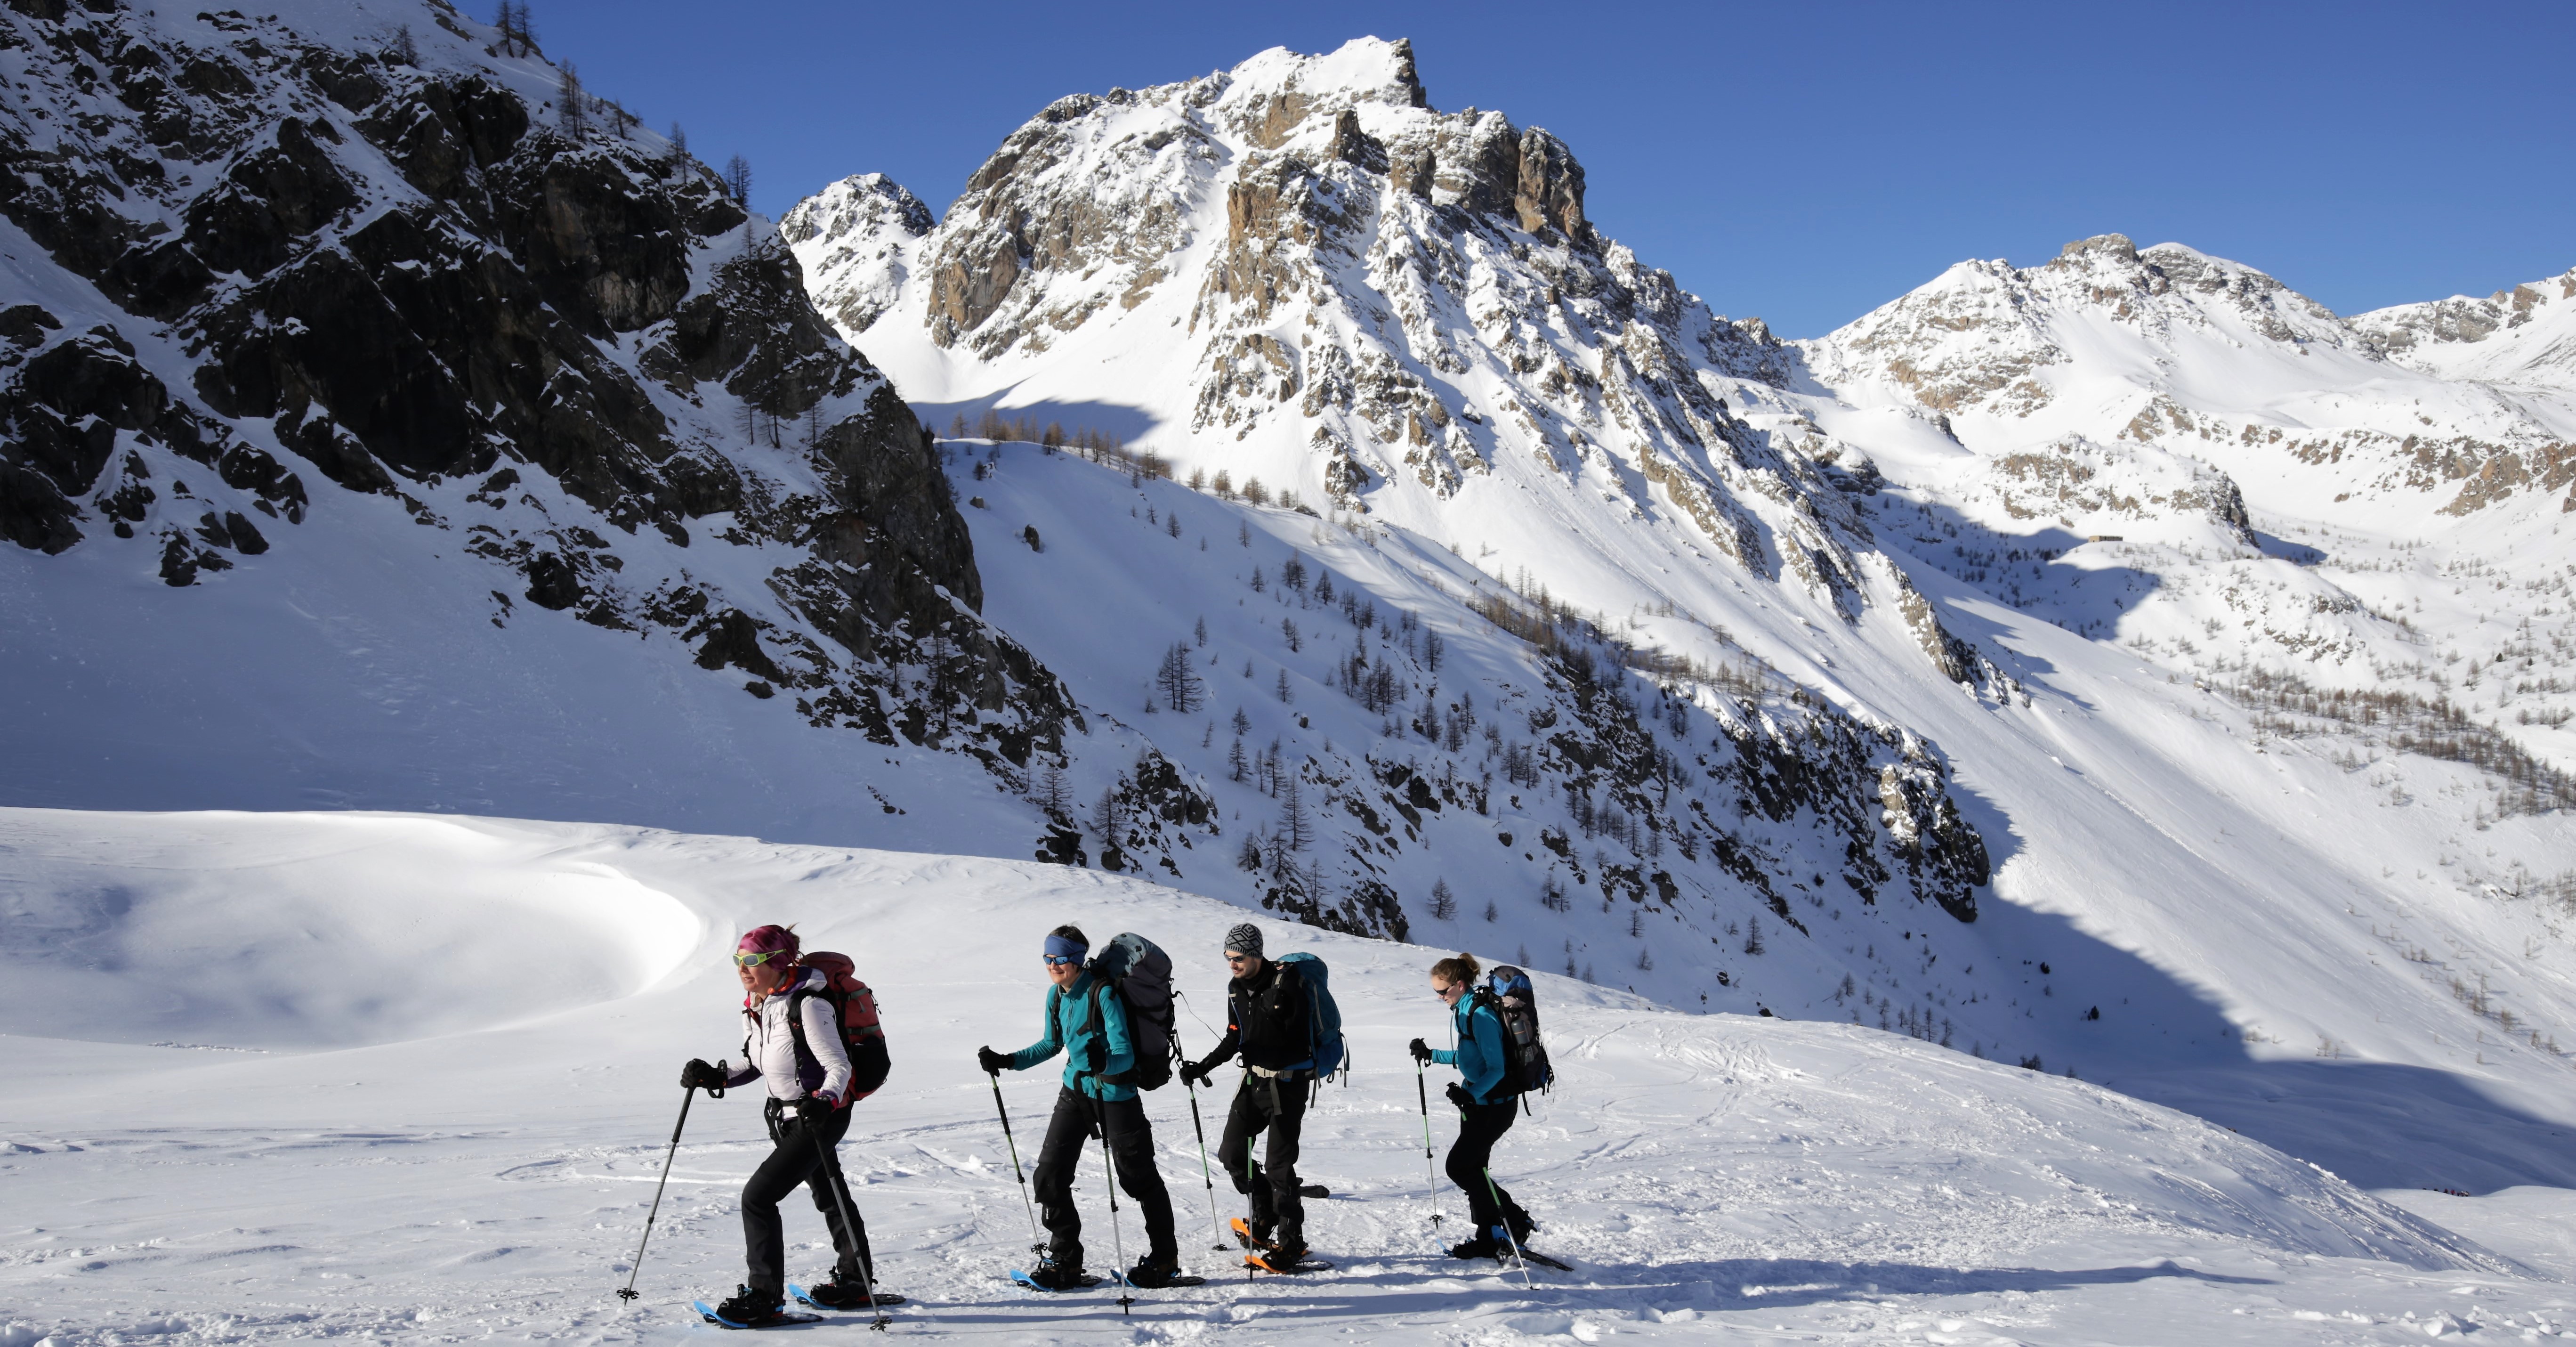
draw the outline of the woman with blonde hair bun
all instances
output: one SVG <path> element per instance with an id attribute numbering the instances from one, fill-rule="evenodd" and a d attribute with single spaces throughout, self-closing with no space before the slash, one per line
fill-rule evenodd
<path id="1" fill-rule="evenodd" d="M 1463 953 L 1437 961 L 1430 970 L 1431 991 L 1450 1009 L 1453 1048 L 1434 1050 L 1421 1038 L 1412 1039 L 1409 1050 L 1418 1062 L 1456 1066 L 1463 1079 L 1448 1086 L 1445 1095 L 1460 1111 L 1460 1132 L 1446 1159 L 1446 1174 L 1466 1194 L 1476 1235 L 1449 1250 L 1459 1259 L 1501 1258 L 1508 1242 L 1524 1242 L 1536 1223 L 1490 1176 L 1491 1148 L 1514 1123 L 1518 1095 L 1506 1079 L 1505 1027 L 1491 997 L 1474 988 L 1482 967 L 1472 955 Z"/>

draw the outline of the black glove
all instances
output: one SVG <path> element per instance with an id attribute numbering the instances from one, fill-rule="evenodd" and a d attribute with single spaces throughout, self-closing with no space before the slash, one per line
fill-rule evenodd
<path id="1" fill-rule="evenodd" d="M 987 1046 L 978 1049 L 977 1059 L 982 1069 L 990 1075 L 997 1075 L 999 1071 L 1011 1067 L 1011 1056 L 996 1052 Z"/>
<path id="2" fill-rule="evenodd" d="M 1445 1092 L 1446 1098 L 1454 1105 L 1463 1110 L 1473 1105 L 1474 1101 L 1472 1096 L 1461 1083 L 1453 1082 L 1447 1085 Z"/>
<path id="3" fill-rule="evenodd" d="M 702 1059 L 691 1059 L 684 1067 L 680 1077 L 680 1083 L 684 1089 L 723 1089 L 726 1083 L 725 1073 Z"/>
<path id="4" fill-rule="evenodd" d="M 1183 1062 L 1177 1070 L 1177 1074 L 1185 1087 L 1193 1086 L 1207 1076 L 1206 1068 L 1195 1062 Z"/>
<path id="5" fill-rule="evenodd" d="M 828 1100 L 811 1094 L 796 1101 L 795 1109 L 800 1122 L 810 1126 L 819 1124 L 834 1111 L 834 1104 Z"/>
<path id="6" fill-rule="evenodd" d="M 1408 1050 L 1413 1059 L 1419 1063 L 1428 1064 L 1434 1060 L 1433 1051 L 1422 1038 L 1417 1037 L 1410 1042 Z"/>

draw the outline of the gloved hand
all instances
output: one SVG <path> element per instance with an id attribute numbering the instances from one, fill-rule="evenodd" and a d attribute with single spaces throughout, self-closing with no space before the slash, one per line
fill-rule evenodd
<path id="1" fill-rule="evenodd" d="M 978 1048 L 977 1059 L 982 1069 L 989 1074 L 995 1074 L 1011 1066 L 1011 1059 L 1009 1055 L 996 1052 L 987 1046 Z"/>
<path id="2" fill-rule="evenodd" d="M 1416 1037 L 1409 1043 L 1408 1050 L 1413 1059 L 1419 1063 L 1428 1064 L 1434 1060 L 1433 1051 L 1422 1038 Z"/>
<path id="3" fill-rule="evenodd" d="M 795 1107 L 800 1122 L 810 1125 L 818 1124 L 827 1118 L 835 1109 L 837 1103 L 827 1094 L 815 1094 L 799 1099 Z"/>
<path id="4" fill-rule="evenodd" d="M 1196 1062 L 1183 1062 L 1176 1072 L 1185 1087 L 1193 1086 L 1206 1077 L 1206 1069 Z"/>
<path id="5" fill-rule="evenodd" d="M 1445 1096 L 1454 1105 L 1463 1110 L 1473 1105 L 1474 1101 L 1472 1096 L 1461 1083 L 1452 1081 L 1446 1088 Z"/>
<path id="6" fill-rule="evenodd" d="M 684 1067 L 680 1077 L 680 1083 L 684 1089 L 722 1089 L 726 1083 L 725 1072 L 701 1059 L 692 1058 Z"/>

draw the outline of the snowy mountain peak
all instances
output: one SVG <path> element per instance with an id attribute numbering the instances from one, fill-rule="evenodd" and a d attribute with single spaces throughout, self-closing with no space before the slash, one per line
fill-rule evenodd
<path id="1" fill-rule="evenodd" d="M 2457 296 L 2440 301 L 2397 306 L 2356 315 L 2351 325 L 2373 338 L 2392 361 L 2433 374 L 2576 390 L 2576 267 L 2556 276 L 2500 290 L 2484 298 Z"/>
<path id="2" fill-rule="evenodd" d="M 847 275 L 874 278 L 875 285 L 853 284 L 838 289 L 827 317 L 844 333 L 863 333 L 895 298 L 906 272 L 899 252 L 906 243 L 928 233 L 936 224 L 930 209 L 909 192 L 881 173 L 868 173 L 842 179 L 795 206 L 781 221 L 780 234 L 792 247 L 823 239 L 831 241 L 809 266 L 825 266 Z"/>

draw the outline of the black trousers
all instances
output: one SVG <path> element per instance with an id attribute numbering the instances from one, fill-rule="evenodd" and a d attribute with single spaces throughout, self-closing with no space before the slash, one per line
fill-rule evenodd
<path id="1" fill-rule="evenodd" d="M 783 1295 L 785 1282 L 783 1239 L 779 1202 L 802 1184 L 809 1186 L 838 1252 L 835 1280 L 857 1281 L 863 1265 L 872 1273 L 873 1265 L 867 1235 L 838 1163 L 836 1147 L 850 1127 L 850 1110 L 834 1110 L 811 1135 L 791 1111 L 784 1111 L 773 1102 L 765 1113 L 774 1148 L 745 1185 L 741 1200 L 747 1250 L 748 1284 L 757 1290 Z M 814 1135 L 819 1135 L 823 1155 L 818 1159 Z M 846 1229 L 842 1214 L 845 1203 L 851 1219 Z"/>
<path id="2" fill-rule="evenodd" d="M 1303 1118 L 1310 1094 L 1306 1080 L 1283 1081 L 1246 1072 L 1227 1118 L 1218 1154 L 1237 1191 L 1248 1196 L 1251 1223 L 1257 1231 L 1277 1230 L 1276 1241 L 1289 1248 L 1304 1248 L 1302 1195 L 1296 1169 Z M 1266 1133 L 1265 1164 L 1251 1158 L 1251 1140 Z"/>
<path id="3" fill-rule="evenodd" d="M 1507 1098 L 1491 1104 L 1460 1106 L 1460 1134 L 1448 1153 L 1445 1166 L 1447 1175 L 1466 1193 L 1477 1234 L 1490 1238 L 1496 1225 L 1505 1224 L 1507 1213 L 1525 1215 L 1505 1190 L 1489 1181 L 1488 1174 L 1493 1145 L 1513 1126 L 1518 1110 L 1518 1098 Z"/>
<path id="4" fill-rule="evenodd" d="M 1120 1187 L 1142 1212 L 1148 1240 L 1147 1258 L 1168 1261 L 1178 1258 L 1172 1204 L 1156 1165 L 1152 1132 L 1140 1099 L 1100 1102 L 1069 1088 L 1060 1089 L 1036 1162 L 1033 1184 L 1041 1218 L 1050 1236 L 1050 1259 L 1059 1267 L 1078 1270 L 1084 1266 L 1080 1219 L 1071 1190 L 1083 1150 L 1104 1124 Z"/>

